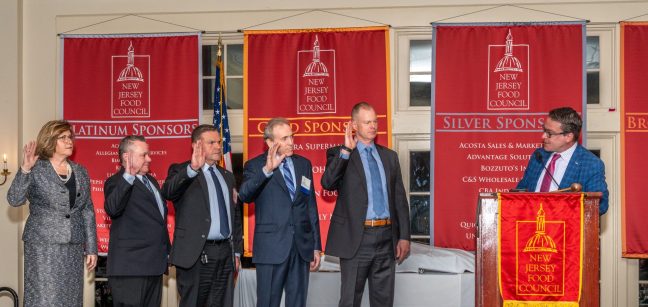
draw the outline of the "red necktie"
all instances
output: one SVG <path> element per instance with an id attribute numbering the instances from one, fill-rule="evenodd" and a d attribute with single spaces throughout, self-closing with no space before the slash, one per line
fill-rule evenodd
<path id="1" fill-rule="evenodd" d="M 554 172 L 555 168 L 556 161 L 561 157 L 560 154 L 556 153 L 553 156 L 551 161 L 547 169 L 543 178 L 542 183 L 540 188 L 540 192 L 549 192 L 552 180 L 552 176 Z"/>

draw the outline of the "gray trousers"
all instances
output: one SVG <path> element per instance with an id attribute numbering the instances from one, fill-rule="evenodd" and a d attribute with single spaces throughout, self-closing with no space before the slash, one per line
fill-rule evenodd
<path id="1" fill-rule="evenodd" d="M 341 307 L 360 307 L 366 281 L 369 280 L 369 295 L 371 307 L 389 307 L 393 306 L 394 296 L 395 274 L 395 261 L 392 243 L 392 235 L 391 226 L 386 226 L 382 227 L 365 227 L 361 244 L 358 251 L 352 258 L 344 259 L 340 259 L 341 277 L 341 295 L 339 305 Z"/>

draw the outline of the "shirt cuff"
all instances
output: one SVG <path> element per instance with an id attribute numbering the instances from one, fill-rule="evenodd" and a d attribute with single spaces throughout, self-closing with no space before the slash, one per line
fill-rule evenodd
<path id="1" fill-rule="evenodd" d="M 266 177 L 266 178 L 270 178 L 272 176 L 273 172 L 266 173 L 263 167 L 262 166 L 262 171 Z"/>
<path id="2" fill-rule="evenodd" d="M 190 164 L 188 164 L 187 167 L 187 174 L 189 178 L 193 178 L 198 175 L 198 172 L 193 170 L 194 169 L 192 169 Z"/>
<path id="3" fill-rule="evenodd" d="M 340 158 L 347 160 L 349 159 L 350 155 L 351 154 L 346 154 L 340 151 Z"/>
<path id="4" fill-rule="evenodd" d="M 124 172 L 123 174 L 123 178 L 131 185 L 133 185 L 134 181 L 136 178 L 137 177 L 128 173 Z"/>
<path id="5" fill-rule="evenodd" d="M 235 253 L 234 255 L 239 258 L 241 257 L 241 254 L 239 253 Z"/>

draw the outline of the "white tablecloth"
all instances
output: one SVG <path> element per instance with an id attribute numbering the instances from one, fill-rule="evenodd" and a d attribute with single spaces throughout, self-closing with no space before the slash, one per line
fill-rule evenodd
<path id="1" fill-rule="evenodd" d="M 427 273 L 423 274 L 413 273 L 396 273 L 395 299 L 394 306 L 403 307 L 425 306 L 464 307 L 474 306 L 474 286 L 475 278 L 474 273 L 453 274 L 449 273 Z M 316 272 L 310 274 L 307 306 L 328 307 L 338 307 L 340 288 L 340 272 Z M 236 288 L 234 306 L 249 307 L 254 307 L 256 302 L 256 275 L 255 270 L 240 270 Z M 369 306 L 368 291 L 366 286 L 362 306 Z"/>

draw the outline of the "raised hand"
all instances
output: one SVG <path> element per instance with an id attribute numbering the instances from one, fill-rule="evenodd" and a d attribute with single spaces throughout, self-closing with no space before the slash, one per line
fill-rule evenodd
<path id="1" fill-rule="evenodd" d="M 35 153 L 36 146 L 36 142 L 35 141 L 31 141 L 24 145 L 23 152 L 23 161 L 21 167 L 24 172 L 30 172 L 33 167 L 35 164 L 38 158 Z"/>
<path id="2" fill-rule="evenodd" d="M 194 170 L 198 170 L 204 165 L 205 161 L 205 156 L 203 152 L 202 141 L 203 140 L 198 140 L 197 142 L 192 145 L 193 149 L 193 153 L 192 154 L 190 167 Z"/>
<path id="3" fill-rule="evenodd" d="M 139 171 L 134 164 L 132 152 L 129 152 L 124 154 L 124 160 L 125 166 L 124 164 L 125 172 L 126 172 L 131 175 L 135 176 Z"/>
<path id="4" fill-rule="evenodd" d="M 345 135 L 344 146 L 352 150 L 355 148 L 357 143 L 353 136 L 352 129 L 353 121 L 349 121 L 345 131 Z"/>
<path id="5" fill-rule="evenodd" d="M 274 171 L 281 163 L 285 157 L 285 153 L 279 156 L 277 156 L 277 152 L 279 148 L 279 144 L 275 143 L 272 147 L 269 148 L 265 166 L 264 167 L 264 171 L 267 173 Z"/>

